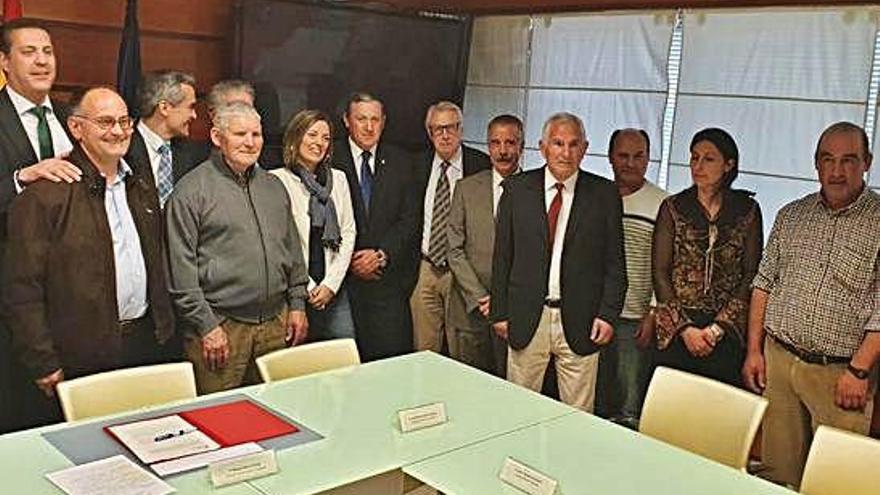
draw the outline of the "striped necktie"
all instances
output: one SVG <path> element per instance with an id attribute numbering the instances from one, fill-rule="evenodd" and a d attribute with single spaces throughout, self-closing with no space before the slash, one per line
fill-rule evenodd
<path id="1" fill-rule="evenodd" d="M 173 176 L 172 153 L 171 147 L 167 142 L 159 147 L 158 151 L 160 158 L 157 173 L 157 187 L 159 196 L 160 206 L 164 206 L 173 189 Z"/>
<path id="2" fill-rule="evenodd" d="M 437 183 L 434 200 L 430 236 L 428 257 L 430 261 L 434 266 L 444 268 L 447 264 L 448 241 L 447 236 L 448 223 L 451 201 L 450 184 L 447 175 L 448 168 L 452 165 L 447 161 L 443 161 L 441 165 L 440 174 Z"/>

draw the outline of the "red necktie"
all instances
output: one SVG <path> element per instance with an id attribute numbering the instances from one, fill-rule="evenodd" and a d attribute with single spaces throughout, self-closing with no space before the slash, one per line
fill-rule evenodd
<path id="1" fill-rule="evenodd" d="M 557 192 L 550 205 L 548 212 L 548 251 L 552 253 L 555 237 L 559 214 L 562 206 L 562 192 L 564 188 L 564 183 L 556 183 L 555 186 Z"/>

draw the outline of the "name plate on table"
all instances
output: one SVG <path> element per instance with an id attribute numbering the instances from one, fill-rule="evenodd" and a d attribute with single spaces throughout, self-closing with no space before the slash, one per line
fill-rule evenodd
<path id="1" fill-rule="evenodd" d="M 219 487 L 265 476 L 279 472 L 274 450 L 266 450 L 259 452 L 210 464 L 208 468 L 211 481 L 214 487 Z"/>
<path id="2" fill-rule="evenodd" d="M 447 419 L 445 404 L 440 402 L 413 408 L 399 411 L 398 414 L 402 432 L 405 433 L 446 423 Z"/>
<path id="3" fill-rule="evenodd" d="M 506 483 L 530 495 L 554 495 L 558 482 L 544 474 L 509 457 L 505 461 L 499 474 L 499 478 Z"/>

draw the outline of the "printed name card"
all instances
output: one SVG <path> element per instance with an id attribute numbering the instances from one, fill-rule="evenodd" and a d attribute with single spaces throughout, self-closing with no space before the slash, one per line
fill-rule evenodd
<path id="1" fill-rule="evenodd" d="M 505 461 L 499 474 L 499 478 L 506 483 L 530 495 L 554 495 L 558 482 L 542 473 L 513 459 L 509 456 Z"/>
<path id="2" fill-rule="evenodd" d="M 446 423 L 447 419 L 445 404 L 440 402 L 400 411 L 398 413 L 402 433 L 406 433 Z"/>
<path id="3" fill-rule="evenodd" d="M 265 476 L 279 472 L 274 450 L 266 450 L 255 453 L 213 463 L 208 466 L 210 478 L 214 487 L 219 487 Z"/>

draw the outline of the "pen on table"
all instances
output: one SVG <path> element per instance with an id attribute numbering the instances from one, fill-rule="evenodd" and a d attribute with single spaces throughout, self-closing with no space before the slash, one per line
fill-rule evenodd
<path id="1" fill-rule="evenodd" d="M 193 432 L 198 431 L 197 428 L 192 428 L 190 429 L 181 429 L 175 432 L 169 432 L 158 435 L 154 437 L 154 442 L 158 442 L 170 439 L 188 434 Z"/>

